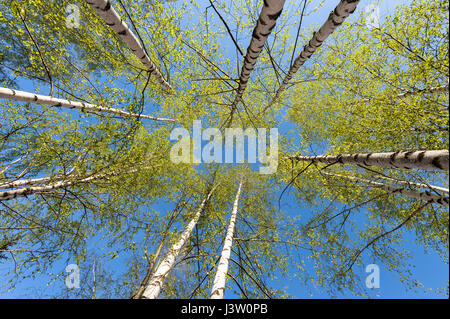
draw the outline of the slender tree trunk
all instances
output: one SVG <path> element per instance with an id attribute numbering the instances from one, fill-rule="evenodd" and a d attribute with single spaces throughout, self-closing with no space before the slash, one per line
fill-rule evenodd
<path id="1" fill-rule="evenodd" d="M 137 293 L 133 297 L 133 299 L 139 299 L 141 298 L 153 272 L 157 260 L 162 249 L 167 235 L 170 228 L 173 223 L 177 213 L 179 213 L 181 206 L 184 206 L 185 202 L 185 196 L 183 193 L 183 197 L 179 200 L 175 208 L 172 212 L 170 219 L 166 226 L 161 239 L 154 256 L 152 260 L 148 265 L 146 275 L 142 281 Z"/>
<path id="2" fill-rule="evenodd" d="M 141 299 L 149 281 L 155 265 L 163 246 L 168 231 L 167 227 L 166 230 L 163 235 L 163 237 L 160 242 L 155 253 L 155 255 L 153 259 L 150 263 L 147 269 L 147 272 L 135 296 L 133 296 L 133 299 Z"/>
<path id="3" fill-rule="evenodd" d="M 406 185 L 420 188 L 424 188 L 432 190 L 438 192 L 442 192 L 448 194 L 449 194 L 449 189 L 447 188 L 427 184 L 411 182 L 383 176 L 379 175 L 381 176 L 375 176 L 378 178 L 404 185 Z"/>
<path id="4" fill-rule="evenodd" d="M 280 95 L 285 89 L 287 85 L 297 71 L 312 55 L 332 33 L 338 26 L 340 26 L 349 15 L 354 12 L 360 0 L 342 0 L 330 15 L 326 21 L 314 35 L 296 59 L 284 79 L 271 102 L 269 104 L 264 110 L 265 111 L 271 107 L 276 102 Z"/>
<path id="5" fill-rule="evenodd" d="M 334 177 L 342 178 L 374 187 L 379 188 L 391 193 L 397 193 L 402 195 L 420 200 L 423 200 L 427 202 L 440 204 L 442 205 L 449 206 L 449 198 L 444 196 L 440 196 L 429 192 L 421 192 L 414 190 L 410 190 L 405 188 L 397 187 L 378 182 L 351 176 L 346 176 L 338 174 L 333 174 L 325 172 L 321 172 L 321 174 Z"/>
<path id="6" fill-rule="evenodd" d="M 96 281 L 95 264 L 95 257 L 93 261 L 92 272 L 93 278 L 92 295 L 92 299 L 97 299 L 96 292 L 96 286 L 97 282 Z"/>
<path id="7" fill-rule="evenodd" d="M 73 168 L 64 174 L 58 174 L 54 176 L 44 177 L 40 178 L 36 178 L 20 179 L 20 176 L 15 178 L 11 181 L 5 182 L 4 183 L 0 184 L 0 189 L 17 188 L 17 187 L 35 185 L 40 184 L 51 181 L 61 181 L 61 180 L 69 178 L 74 175 L 74 172 L 75 168 Z M 23 174 L 24 172 L 20 173 Z"/>
<path id="8" fill-rule="evenodd" d="M 204 207 L 210 198 L 213 192 L 217 186 L 211 189 L 205 199 L 201 203 L 194 217 L 189 223 L 181 235 L 179 239 L 171 248 L 156 270 L 147 286 L 146 286 L 141 298 L 150 299 L 155 299 L 157 298 L 164 283 L 165 279 L 172 268 L 178 255 L 182 248 L 188 240 L 191 234 L 193 229 L 197 223 L 204 208 Z"/>
<path id="9" fill-rule="evenodd" d="M 406 132 L 425 133 L 446 132 L 448 132 L 448 127 L 440 126 L 439 127 L 433 128 L 432 129 L 426 128 L 416 128 L 404 129 L 400 128 L 388 129 L 383 129 L 379 130 L 373 129 L 360 130 L 356 130 L 355 133 L 365 133 L 363 134 L 372 133 L 376 133 L 381 134 L 392 133 L 401 134 Z"/>
<path id="10" fill-rule="evenodd" d="M 410 91 L 398 94 L 394 96 L 388 97 L 392 100 L 393 99 L 402 99 L 410 96 L 414 96 L 419 94 L 430 93 L 435 93 L 448 92 L 448 85 L 444 85 L 444 86 L 426 88 L 420 90 Z M 361 103 L 365 103 L 374 100 L 374 98 L 367 98 L 354 102 L 344 104 L 349 106 L 354 105 Z"/>
<path id="11" fill-rule="evenodd" d="M 247 85 L 250 75 L 268 37 L 275 26 L 277 18 L 279 17 L 282 11 L 285 0 L 265 0 L 264 5 L 260 13 L 259 18 L 253 32 L 251 41 L 246 53 L 240 76 L 238 91 L 232 104 L 230 120 L 231 121 L 235 108 L 241 99 Z"/>
<path id="12" fill-rule="evenodd" d="M 215 278 L 210 296 L 210 299 L 223 299 L 224 297 L 226 278 L 228 271 L 228 266 L 231 252 L 232 242 L 237 214 L 238 210 L 239 200 L 242 188 L 243 180 L 241 180 L 239 186 L 234 203 L 232 212 L 224 243 L 224 244 L 220 260 L 217 269 Z"/>
<path id="13" fill-rule="evenodd" d="M 448 85 L 444 85 L 444 86 L 435 87 L 427 88 L 419 90 L 414 91 L 410 91 L 403 93 L 397 95 L 396 98 L 405 98 L 409 96 L 417 95 L 423 93 L 437 93 L 446 92 L 448 93 L 449 86 Z"/>
<path id="14" fill-rule="evenodd" d="M 54 190 L 74 185 L 91 182 L 97 180 L 105 179 L 109 177 L 118 176 L 135 173 L 140 169 L 132 169 L 125 172 L 118 172 L 102 173 L 94 174 L 90 176 L 82 178 L 73 176 L 70 180 L 61 180 L 49 185 L 39 186 L 34 186 L 0 192 L 0 201 L 13 199 L 19 197 L 23 197 L 34 194 L 41 194 L 50 192 Z M 150 168 L 154 168 L 152 167 L 144 167 L 143 169 Z"/>
<path id="15" fill-rule="evenodd" d="M 1 184 L 0 185 L 0 189 L 5 189 L 18 187 L 25 186 L 34 185 L 44 183 L 53 180 L 53 181 L 58 180 L 59 180 L 64 177 L 60 176 L 62 177 L 47 177 L 31 179 L 25 179 L 12 181 Z"/>
<path id="16" fill-rule="evenodd" d="M 28 156 L 28 153 L 26 153 L 26 154 L 15 160 L 10 163 L 0 171 L 0 175 L 2 175 L 4 173 L 11 167 L 15 164 L 19 162 L 23 159 Z M 5 138 L 5 136 L 10 136 L 11 132 L 5 134 L 3 138 L 4 140 Z M 26 126 L 22 126 L 20 127 L 24 127 Z M 12 130 L 15 131 L 15 130 L 16 129 Z"/>
<path id="17" fill-rule="evenodd" d="M 155 76 L 157 80 L 166 90 L 170 92 L 173 89 L 163 76 L 160 71 L 151 60 L 136 37 L 127 25 L 117 13 L 111 5 L 110 0 L 85 0 L 104 21 L 109 26 L 113 29 L 128 46 L 136 56 L 146 67 L 151 74 Z"/>
<path id="18" fill-rule="evenodd" d="M 308 156 L 300 156 L 300 155 L 289 157 L 288 158 L 301 161 L 318 162 L 330 164 L 338 163 L 343 164 L 347 164 L 384 167 L 389 168 L 414 168 L 430 170 L 449 170 L 449 150 L 430 150 L 428 151 L 405 151 L 378 153 L 360 153 L 350 154 L 330 155 Z"/>
<path id="19" fill-rule="evenodd" d="M 36 104 L 52 106 L 57 107 L 61 107 L 98 112 L 108 113 L 118 115 L 124 117 L 133 117 L 146 119 L 158 121 L 162 121 L 175 122 L 175 120 L 166 118 L 159 118 L 147 115 L 141 115 L 124 111 L 119 109 L 111 108 L 104 107 L 88 103 L 83 102 L 73 101 L 41 95 L 36 94 L 23 91 L 15 90 L 3 87 L 0 87 L 0 98 L 18 101 L 36 103 Z"/>

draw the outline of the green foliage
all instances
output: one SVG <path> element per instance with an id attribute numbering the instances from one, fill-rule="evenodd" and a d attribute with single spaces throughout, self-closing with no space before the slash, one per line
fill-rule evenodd
<path id="1" fill-rule="evenodd" d="M 279 101 L 266 115 L 263 111 L 290 65 L 290 57 L 312 34 L 301 29 L 297 48 L 294 44 L 303 2 L 287 2 L 274 31 L 261 53 L 230 127 L 283 127 L 286 120 L 296 127 L 280 137 L 279 168 L 274 176 L 261 175 L 248 165 L 203 165 L 173 164 L 169 158 L 172 125 L 1 99 L 0 120 L 0 193 L 4 183 L 49 177 L 46 181 L 13 188 L 54 185 L 49 189 L 0 203 L 0 262 L 10 270 L 2 288 L 11 289 L 27 278 L 44 278 L 65 298 L 128 298 L 136 293 L 153 259 L 158 264 L 181 234 L 213 185 L 218 185 L 163 286 L 162 298 L 209 298 L 239 179 L 244 178 L 227 280 L 227 291 L 241 298 L 292 298 L 280 281 L 323 289 L 333 297 L 346 292 L 367 296 L 360 268 L 369 262 L 376 262 L 399 274 L 406 287 L 419 287 L 408 264 L 408 243 L 412 237 L 422 247 L 448 259 L 448 208 L 424 203 L 344 178 L 368 179 L 405 188 L 399 181 L 448 186 L 448 173 L 389 169 L 299 164 L 282 158 L 296 153 L 308 156 L 312 152 L 336 154 L 344 153 L 448 148 L 448 93 L 433 89 L 448 85 L 448 1 L 414 1 L 386 18 L 379 28 L 368 28 L 362 15 L 341 25 L 301 69 Z M 114 8 L 143 43 L 146 52 L 175 90 L 167 95 L 121 39 L 84 1 L 6 1 L 0 3 L 0 85 L 128 111 L 176 119 L 178 126 L 190 128 L 193 120 L 201 119 L 203 127 L 221 127 L 228 119 L 243 59 L 230 41 L 226 27 L 209 6 L 193 1 L 112 1 Z M 232 31 L 244 53 L 263 1 L 213 1 Z M 63 285 L 64 274 L 60 264 L 78 263 L 83 273 L 81 290 L 67 291 Z M 65 9 L 70 2 L 80 6 L 80 28 L 67 27 Z M 288 195 L 297 200 L 289 213 L 281 204 Z M 307 1 L 305 19 L 314 17 L 313 1 Z M 344 177 L 325 176 L 323 172 Z"/>

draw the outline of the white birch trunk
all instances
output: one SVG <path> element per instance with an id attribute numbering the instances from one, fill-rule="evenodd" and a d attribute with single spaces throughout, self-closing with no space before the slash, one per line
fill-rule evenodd
<path id="1" fill-rule="evenodd" d="M 145 66 L 151 74 L 155 76 L 157 80 L 166 90 L 170 92 L 172 88 L 168 82 L 164 78 L 160 71 L 151 60 L 138 40 L 126 23 L 124 22 L 111 5 L 110 0 L 86 0 L 86 1 L 111 29 L 117 33 L 133 52 L 136 56 Z"/>
<path id="2" fill-rule="evenodd" d="M 4 173 L 11 167 L 15 164 L 19 162 L 27 156 L 28 156 L 28 153 L 24 155 L 8 164 L 7 166 L 0 171 L 0 175 L 2 175 Z"/>
<path id="3" fill-rule="evenodd" d="M 175 122 L 175 120 L 166 118 L 159 118 L 147 115 L 142 115 L 131 113 L 118 109 L 112 108 L 108 108 L 88 103 L 68 100 L 26 92 L 3 87 L 0 87 L 0 98 L 2 98 L 16 101 L 27 102 L 57 107 L 62 107 L 74 109 L 85 110 L 97 112 L 101 112 L 113 114 L 118 115 L 124 117 L 133 117 L 138 118 L 148 119 L 156 121 L 162 121 Z"/>
<path id="4" fill-rule="evenodd" d="M 433 93 L 437 93 L 448 92 L 449 87 L 447 86 L 449 85 L 443 85 L 445 86 L 433 87 L 414 91 L 410 91 L 398 94 L 394 96 L 388 97 L 391 99 L 402 99 L 411 96 L 428 93 L 432 94 Z M 371 101 L 375 98 L 366 98 L 360 100 L 356 102 L 346 103 L 346 105 L 350 105 L 349 106 L 358 104 L 359 103 L 366 103 Z"/>
<path id="5" fill-rule="evenodd" d="M 308 156 L 300 156 L 300 155 L 289 157 L 288 158 L 301 161 L 318 162 L 329 164 L 337 163 L 370 166 L 375 166 L 389 168 L 405 168 L 409 169 L 414 168 L 430 170 L 449 170 L 449 150 L 430 150 L 428 151 L 405 151 L 378 153 L 362 153 L 350 154 L 330 155 Z"/>
<path id="6" fill-rule="evenodd" d="M 285 0 L 265 0 L 264 5 L 260 13 L 259 18 L 253 32 L 251 41 L 246 53 L 240 76 L 238 90 L 232 105 L 232 115 L 237 104 L 241 99 L 247 85 L 250 75 L 268 37 L 275 26 L 277 18 L 279 17 L 282 11 Z"/>
<path id="7" fill-rule="evenodd" d="M 78 184 L 91 182 L 97 180 L 101 179 L 105 179 L 109 177 L 118 176 L 127 174 L 131 174 L 140 170 L 138 169 L 132 169 L 125 172 L 118 172 L 102 173 L 94 174 L 91 176 L 76 179 L 75 176 L 69 180 L 61 180 L 49 185 L 39 186 L 34 186 L 0 192 L 0 201 L 13 199 L 19 197 L 23 197 L 34 194 L 41 194 L 50 192 L 56 189 L 62 188 Z M 154 168 L 152 167 L 145 167 L 140 169 Z M 41 179 L 51 179 L 46 177 Z"/>
<path id="8" fill-rule="evenodd" d="M 378 182 L 351 176 L 346 176 L 338 174 L 333 174 L 325 172 L 320 173 L 325 175 L 342 178 L 356 182 L 362 183 L 366 185 L 382 189 L 388 192 L 393 193 L 397 193 L 405 196 L 432 203 L 435 203 L 447 206 L 449 206 L 449 198 L 444 196 L 437 195 L 430 192 L 421 192 L 414 190 L 410 190 L 405 188 L 397 187 Z"/>
<path id="9" fill-rule="evenodd" d="M 231 215 L 229 224 L 226 235 L 222 252 L 218 267 L 210 296 L 210 299 L 223 299 L 224 297 L 226 278 L 228 271 L 228 266 L 231 252 L 232 242 L 237 214 L 238 210 L 239 200 L 243 182 L 243 180 L 241 180 L 236 196 L 233 207 L 233 210 Z"/>
<path id="10" fill-rule="evenodd" d="M 417 95 L 423 93 L 439 93 L 446 92 L 448 93 L 449 86 L 447 85 L 443 85 L 445 86 L 433 87 L 415 91 L 411 91 L 403 93 L 397 95 L 396 98 L 405 98 L 409 96 L 412 96 Z"/>
<path id="11" fill-rule="evenodd" d="M 91 182 L 92 181 L 106 177 L 109 174 L 103 174 L 99 175 L 95 175 L 77 180 L 59 181 L 53 184 L 42 186 L 34 186 L 12 190 L 0 192 L 0 201 L 13 199 L 18 197 L 22 197 L 34 194 L 38 194 L 47 193 L 52 191 L 56 189 L 67 187 L 75 184 Z"/>
<path id="12" fill-rule="evenodd" d="M 400 184 L 410 186 L 421 188 L 425 188 L 438 192 L 442 192 L 448 194 L 449 194 L 449 189 L 447 188 L 427 184 L 412 182 L 401 180 L 396 179 L 383 176 L 376 176 L 376 178 L 382 179 Z"/>
<path id="13" fill-rule="evenodd" d="M 0 185 L 0 189 L 5 189 L 18 187 L 25 186 L 34 185 L 44 183 L 52 180 L 58 180 L 61 178 L 55 177 L 56 178 L 48 177 L 42 177 L 44 178 L 25 179 L 12 181 L 1 184 Z"/>
<path id="14" fill-rule="evenodd" d="M 199 219 L 204 207 L 208 201 L 216 187 L 213 187 L 207 196 L 201 203 L 195 215 L 189 223 L 183 232 L 178 240 L 171 248 L 168 253 L 163 260 L 159 265 L 142 294 L 142 298 L 149 299 L 156 299 L 158 296 L 166 278 L 170 271 L 172 269 L 178 255 L 182 248 L 188 240 L 192 232 Z"/>
<path id="15" fill-rule="evenodd" d="M 354 12 L 360 0 L 342 0 L 330 15 L 326 21 L 314 35 L 296 59 L 284 79 L 271 102 L 264 110 L 265 111 L 273 105 L 282 93 L 293 76 L 298 70 L 312 55 L 332 33 L 338 26 L 342 24 L 349 15 Z"/>

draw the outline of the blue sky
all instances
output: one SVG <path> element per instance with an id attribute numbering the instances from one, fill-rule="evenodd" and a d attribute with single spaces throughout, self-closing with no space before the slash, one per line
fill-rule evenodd
<path id="1" fill-rule="evenodd" d="M 427 253 L 413 242 L 413 234 L 408 234 L 408 248 L 414 257 L 407 261 L 415 267 L 413 274 L 416 279 L 424 284 L 426 290 L 433 289 L 427 293 L 422 289 L 415 291 L 406 291 L 404 286 L 400 281 L 397 275 L 388 271 L 384 266 L 380 264 L 380 288 L 372 290 L 370 297 L 377 298 L 444 298 L 443 294 L 435 294 L 434 289 L 443 287 L 448 280 L 448 266 L 440 257 L 433 253 Z M 14 291 L 5 291 L 0 285 L 0 298 L 16 298 L 29 297 L 35 289 L 41 291 L 44 296 L 50 296 L 64 287 L 62 278 L 47 288 L 44 288 L 49 277 L 45 276 L 40 276 L 33 280 L 27 279 L 20 283 Z M 296 298 L 327 298 L 331 297 L 322 291 L 316 290 L 311 291 L 296 280 L 283 280 L 273 284 L 280 287 L 288 286 L 288 292 Z M 305 18 L 303 22 L 304 28 L 315 28 L 321 24 L 338 2 L 327 0 L 317 12 Z M 293 216 L 299 214 L 309 215 L 309 211 L 299 209 L 292 194 L 288 194 L 283 197 L 283 210 L 289 215 Z M 411 1 L 390 0 L 380 1 L 379 9 L 381 23 L 386 15 L 393 12 L 396 5 L 410 2 Z M 120 256 L 106 266 L 110 271 L 120 273 L 126 270 L 126 256 Z M 4 278 L 7 271 L 13 267 L 11 262 L 0 263 L 0 278 Z M 289 135 L 293 128 L 291 124 L 286 123 L 279 127 L 279 135 Z M 20 81 L 18 90 L 34 91 L 32 84 L 28 81 Z M 168 211 L 171 207 L 170 203 L 156 204 L 153 209 L 161 211 Z M 66 264 L 61 262 L 55 264 L 53 273 L 63 272 Z M 357 10 L 361 11 L 373 2 L 362 0 Z M 101 249 L 103 242 L 92 243 L 92 250 Z M 199 1 L 200 7 L 208 7 L 209 1 Z M 353 298 L 349 293 L 338 296 L 342 298 Z M 226 290 L 225 297 L 230 298 L 236 297 Z M 231 46 L 231 43 L 224 43 L 224 49 Z M 241 42 L 241 47 L 246 49 L 247 43 Z M 365 277 L 364 268 L 360 267 L 361 274 Z M 228 284 L 232 284 L 231 279 Z M 300 42 L 299 47 L 303 46 Z"/>

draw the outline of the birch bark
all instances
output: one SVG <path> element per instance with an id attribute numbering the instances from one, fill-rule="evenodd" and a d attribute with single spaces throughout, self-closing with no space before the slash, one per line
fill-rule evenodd
<path id="1" fill-rule="evenodd" d="M 231 108 L 231 119 L 237 105 L 241 99 L 247 85 L 251 73 L 262 50 L 264 45 L 275 26 L 276 22 L 282 11 L 285 0 L 265 0 L 256 25 L 253 31 L 252 38 L 245 57 L 240 76 L 238 90 Z"/>
<path id="2" fill-rule="evenodd" d="M 143 293 L 141 298 L 148 299 L 156 299 L 158 296 L 162 287 L 163 287 L 164 281 L 171 269 L 172 269 L 178 255 L 182 248 L 188 240 L 194 228 L 198 221 L 206 203 L 207 203 L 216 187 L 213 187 L 210 191 L 206 197 L 201 203 L 195 215 L 189 223 L 181 235 L 178 241 L 173 245 L 168 253 L 158 267 L 150 280 Z"/>
<path id="3" fill-rule="evenodd" d="M 17 187 L 33 185 L 44 183 L 52 180 L 52 179 L 52 177 L 42 177 L 44 178 L 25 179 L 17 180 L 4 183 L 0 184 L 0 189 L 16 188 Z M 58 180 L 63 177 L 55 177 L 53 180 Z"/>
<path id="4" fill-rule="evenodd" d="M 232 242 L 237 214 L 238 210 L 239 200 L 242 188 L 243 180 L 241 180 L 239 186 L 233 206 L 233 210 L 231 215 L 230 220 L 225 239 L 223 248 L 212 289 L 210 296 L 210 299 L 223 299 L 224 297 L 226 278 L 228 271 L 228 266 L 231 252 Z"/>
<path id="5" fill-rule="evenodd" d="M 405 151 L 378 153 L 360 153 L 350 154 L 330 155 L 308 156 L 293 156 L 288 158 L 301 161 L 318 162 L 330 164 L 335 163 L 383 167 L 390 168 L 415 168 L 429 170 L 449 170 L 449 150 L 428 150 L 426 151 Z"/>
<path id="6" fill-rule="evenodd" d="M 140 61 L 145 65 L 148 70 L 166 90 L 170 92 L 173 89 L 163 76 L 160 71 L 151 60 L 136 37 L 124 21 L 120 17 L 112 6 L 110 0 L 86 0 L 86 1 L 111 29 L 117 33 L 133 52 Z"/>
<path id="7" fill-rule="evenodd" d="M 403 99 L 408 97 L 417 95 L 422 94 L 443 93 L 447 93 L 449 88 L 447 84 L 443 86 L 426 88 L 426 89 L 411 91 L 404 92 L 390 97 L 391 100 L 398 99 Z M 358 104 L 359 103 L 365 103 L 374 100 L 374 98 L 366 98 L 360 100 L 356 102 L 347 103 L 344 105 L 349 105 L 349 106 Z"/>
<path id="8" fill-rule="evenodd" d="M 326 21 L 314 35 L 296 59 L 284 79 L 282 83 L 276 92 L 275 96 L 269 104 L 264 110 L 264 112 L 272 106 L 276 102 L 280 95 L 285 89 L 287 85 L 297 71 L 312 55 L 332 33 L 338 26 L 340 26 L 349 15 L 354 12 L 360 0 L 342 0 L 331 13 Z"/>
<path id="9" fill-rule="evenodd" d="M 147 115 L 142 115 L 131 113 L 118 109 L 112 108 L 108 108 L 88 103 L 68 100 L 26 92 L 3 87 L 0 87 L 0 98 L 2 98 L 16 101 L 36 103 L 36 104 L 52 106 L 57 107 L 62 107 L 74 109 L 85 110 L 97 112 L 101 112 L 113 114 L 118 115 L 124 117 L 133 117 L 153 120 L 156 121 L 162 121 L 175 122 L 175 120 L 166 118 L 159 118 Z"/>
<path id="10" fill-rule="evenodd" d="M 449 189 L 447 188 L 422 183 L 418 183 L 401 180 L 384 176 L 376 176 L 377 178 L 382 179 L 400 184 L 410 186 L 429 189 L 438 192 L 442 192 L 448 194 L 449 194 Z"/>
<path id="11" fill-rule="evenodd" d="M 346 176 L 338 174 L 334 174 L 323 172 L 321 174 L 329 176 L 341 178 L 364 184 L 370 186 L 380 188 L 388 192 L 393 193 L 397 193 L 402 195 L 420 200 L 423 200 L 427 202 L 440 204 L 442 205 L 449 206 L 449 198 L 445 196 L 436 195 L 428 191 L 426 192 L 421 192 L 416 190 L 412 190 L 400 187 L 397 187 L 374 181 L 355 177 L 351 176 Z"/>
<path id="12" fill-rule="evenodd" d="M 124 172 L 118 172 L 102 173 L 94 174 L 90 176 L 82 178 L 74 176 L 69 180 L 61 180 L 49 185 L 37 186 L 26 187 L 18 189 L 3 191 L 0 192 L 0 201 L 13 199 L 19 197 L 23 197 L 34 194 L 41 194 L 50 192 L 56 189 L 62 188 L 78 184 L 87 183 L 97 180 L 104 179 L 115 176 L 119 176 L 127 174 L 131 174 L 140 170 L 138 169 L 134 169 Z M 51 178 L 45 177 L 40 180 L 50 179 Z M 140 169 L 154 168 L 152 167 L 145 167 Z"/>

